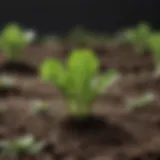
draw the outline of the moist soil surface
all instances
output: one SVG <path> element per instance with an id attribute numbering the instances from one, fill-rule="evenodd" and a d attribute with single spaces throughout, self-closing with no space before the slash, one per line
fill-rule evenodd
<path id="1" fill-rule="evenodd" d="M 152 76 L 154 68 L 152 57 L 149 53 L 141 54 L 137 54 L 136 52 L 131 46 L 127 45 L 112 46 L 99 44 L 93 46 L 97 53 L 101 61 L 101 67 L 102 71 L 111 68 L 117 69 L 121 73 L 121 77 L 110 87 L 110 89 L 98 97 L 93 107 L 93 113 L 88 119 L 82 122 L 73 118 L 68 116 L 67 110 L 65 106 L 65 101 L 59 92 L 53 87 L 41 81 L 41 80 L 37 73 L 38 67 L 45 58 L 54 57 L 64 59 L 68 53 L 64 45 L 57 44 L 47 45 L 40 45 L 36 44 L 27 48 L 19 68 L 17 67 L 10 67 L 13 69 L 8 69 L 7 65 L 1 53 L 1 74 L 4 73 L 11 76 L 16 80 L 13 88 L 10 88 L 0 91 L 0 106 L 5 107 L 7 109 L 0 114 L 0 140 L 14 138 L 29 133 L 33 134 L 37 139 L 47 141 L 48 144 L 41 153 L 33 157 L 29 156 L 19 157 L 15 160 L 102 160 L 156 160 L 160 159 L 160 78 Z M 129 109 L 126 102 L 130 98 L 144 94 L 144 93 L 149 92 L 156 94 L 156 98 L 153 103 L 146 107 L 133 110 Z M 45 103 L 49 104 L 49 110 L 42 114 L 33 115 L 30 108 L 35 100 L 40 100 Z M 12 160 L 14 157 L 1 157 L 0 160 Z M 24 68 L 21 64 L 25 64 L 29 66 Z"/>

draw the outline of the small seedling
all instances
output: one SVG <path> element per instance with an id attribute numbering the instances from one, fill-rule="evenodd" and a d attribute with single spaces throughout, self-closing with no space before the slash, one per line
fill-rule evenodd
<path id="1" fill-rule="evenodd" d="M 139 97 L 137 97 L 132 99 L 132 98 L 127 101 L 127 105 L 129 110 L 132 110 L 141 108 L 146 107 L 153 103 L 153 102 L 155 99 L 155 95 L 151 93 L 147 93 Z"/>
<path id="2" fill-rule="evenodd" d="M 38 142 L 35 140 L 34 136 L 30 135 L 25 135 L 27 136 L 23 136 L 16 139 L 10 140 L 4 140 L 0 141 L 0 154 L 3 156 L 22 156 L 31 155 L 35 155 L 42 151 L 46 144 L 46 143 L 42 141 Z"/>
<path id="3" fill-rule="evenodd" d="M 49 104 L 42 102 L 44 101 L 38 100 L 33 101 L 30 105 L 30 110 L 33 115 L 42 114 L 47 112 L 49 108 Z"/>
<path id="4" fill-rule="evenodd" d="M 73 50 L 68 58 L 67 63 L 68 64 L 64 65 L 57 59 L 49 59 L 44 62 L 41 67 L 41 75 L 42 79 L 48 82 L 49 82 L 58 88 L 61 92 L 64 97 L 65 97 L 69 113 L 72 116 L 81 118 L 88 117 L 92 109 L 92 105 L 97 96 L 103 92 L 106 88 L 112 84 L 113 80 L 117 79 L 118 74 L 114 71 L 108 71 L 106 74 L 100 75 L 100 63 L 98 59 L 95 54 L 91 50 L 85 49 L 77 49 Z"/>
<path id="5" fill-rule="evenodd" d="M 34 36 L 33 33 L 26 31 L 23 30 L 19 25 L 15 24 L 9 24 L 4 27 L 5 28 L 1 31 L 0 36 L 0 48 L 6 56 L 7 60 L 14 61 L 20 58 L 23 54 L 25 47 L 32 41 Z"/>
<path id="6" fill-rule="evenodd" d="M 134 28 L 129 29 L 124 32 L 124 35 L 123 35 L 126 40 L 130 43 L 137 49 L 138 53 L 144 53 L 144 50 L 147 49 L 148 49 L 148 40 L 152 32 L 151 33 L 151 29 L 149 25 L 144 23 L 143 23 L 141 24 L 140 24 Z"/>

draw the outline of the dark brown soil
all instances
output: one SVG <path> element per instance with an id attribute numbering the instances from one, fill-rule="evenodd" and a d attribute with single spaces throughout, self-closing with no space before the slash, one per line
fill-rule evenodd
<path id="1" fill-rule="evenodd" d="M 160 80 L 152 77 L 154 67 L 152 58 L 150 54 L 138 55 L 130 45 L 117 46 L 119 47 L 104 45 L 99 47 L 97 46 L 94 47 L 99 54 L 102 64 L 102 69 L 113 68 L 118 69 L 122 74 L 121 78 L 111 86 L 110 90 L 105 93 L 98 98 L 93 107 L 93 113 L 87 120 L 83 121 L 76 120 L 68 116 L 63 97 L 60 94 L 56 89 L 47 84 L 44 84 L 40 79 L 38 75 L 28 75 L 24 70 L 23 73 L 4 71 L 7 73 L 14 76 L 17 80 L 15 86 L 19 92 L 4 92 L 5 96 L 0 92 L 0 106 L 5 106 L 7 109 L 4 114 L 0 114 L 0 139 L 7 139 L 20 136 L 26 133 L 31 133 L 41 140 L 45 140 L 48 142 L 48 146 L 38 155 L 34 157 L 19 157 L 20 160 L 156 160 L 160 159 Z M 38 67 L 46 57 L 57 57 L 61 58 L 66 57 L 67 53 L 65 47 L 60 45 L 44 46 L 35 45 L 27 48 L 24 57 L 23 62 L 29 64 L 27 66 Z M 132 111 L 128 109 L 126 102 L 128 98 L 140 95 L 147 92 L 151 92 L 156 95 L 156 99 L 150 106 Z M 50 107 L 46 114 L 39 115 L 32 115 L 30 112 L 30 107 L 32 102 L 37 99 L 48 103 Z M 12 160 L 14 157 L 5 157 L 0 159 L 1 160 Z"/>
<path id="2" fill-rule="evenodd" d="M 11 73 L 14 73 L 28 75 L 33 75 L 37 74 L 37 69 L 34 67 L 27 64 L 23 62 L 8 62 L 4 63 L 3 65 L 1 65 L 0 70 L 1 74 L 3 72 Z"/>

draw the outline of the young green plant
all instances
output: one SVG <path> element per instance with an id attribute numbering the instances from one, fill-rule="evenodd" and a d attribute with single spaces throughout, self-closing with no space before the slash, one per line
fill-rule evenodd
<path id="1" fill-rule="evenodd" d="M 36 141 L 35 137 L 32 135 L 27 135 L 11 140 L 1 140 L 0 143 L 0 152 L 1 156 L 12 156 L 10 157 L 15 156 L 13 157 L 22 156 L 28 156 L 35 155 L 42 151 L 46 144 L 44 141 L 39 141 L 41 142 Z"/>
<path id="2" fill-rule="evenodd" d="M 35 38 L 35 34 L 34 36 L 33 31 L 25 31 L 17 24 L 12 23 L 14 24 L 9 24 L 5 26 L 3 30 L 1 31 L 0 36 L 0 50 L 3 51 L 4 54 L 7 59 L 7 60 L 11 61 L 15 61 L 19 59 L 23 54 L 25 47 Z"/>
<path id="3" fill-rule="evenodd" d="M 57 59 L 49 59 L 44 62 L 41 67 L 41 75 L 42 79 L 52 84 L 57 87 L 65 98 L 68 111 L 70 115 L 79 118 L 83 118 L 88 117 L 92 109 L 92 105 L 97 96 L 103 92 L 106 88 L 112 84 L 113 80 L 117 79 L 118 74 L 114 71 L 109 71 L 106 73 L 102 75 L 101 76 L 99 72 L 100 70 L 100 64 L 99 60 L 96 56 L 91 50 L 85 49 L 76 49 L 71 52 L 71 53 L 67 60 L 66 64 L 64 65 Z"/>
<path id="4" fill-rule="evenodd" d="M 138 25 L 134 28 L 131 28 L 126 30 L 123 35 L 125 39 L 135 47 L 138 53 L 143 53 L 145 49 L 148 49 L 148 39 L 150 36 L 152 32 L 151 33 L 151 29 L 149 25 L 144 23 L 142 23 Z"/>

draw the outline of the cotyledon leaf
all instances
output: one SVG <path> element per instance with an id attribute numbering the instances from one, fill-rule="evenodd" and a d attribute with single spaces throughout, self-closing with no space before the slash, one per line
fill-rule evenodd
<path id="1" fill-rule="evenodd" d="M 40 72 L 42 79 L 48 82 L 50 82 L 55 85 L 61 86 L 62 87 L 64 83 L 65 79 L 66 72 L 63 65 L 59 60 L 55 59 L 47 59 L 42 65 L 40 69 Z"/>

